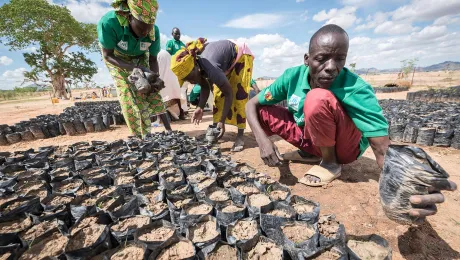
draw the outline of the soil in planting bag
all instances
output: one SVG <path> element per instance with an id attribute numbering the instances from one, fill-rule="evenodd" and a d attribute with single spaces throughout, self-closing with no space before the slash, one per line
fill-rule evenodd
<path id="1" fill-rule="evenodd" d="M 78 171 L 84 170 L 92 167 L 93 161 L 93 159 L 87 159 L 85 160 L 78 161 L 76 160 L 74 161 L 75 165 L 75 170 Z"/>
<path id="2" fill-rule="evenodd" d="M 24 132 L 20 132 L 21 138 L 24 141 L 31 141 L 35 139 L 32 133 L 33 132 L 27 131 L 22 131 Z"/>
<path id="3" fill-rule="evenodd" d="M 8 134 L 7 133 L 6 138 L 9 144 L 13 144 L 17 143 L 21 141 L 21 137 L 20 133 L 11 133 L 13 134 Z"/>
<path id="4" fill-rule="evenodd" d="M 179 223 L 182 231 L 184 231 L 190 226 L 195 224 L 204 216 L 208 215 L 212 215 L 213 211 L 213 206 L 204 202 L 200 201 L 198 202 L 193 202 L 188 204 L 183 207 L 179 218 Z"/>
<path id="5" fill-rule="evenodd" d="M 104 125 L 102 116 L 96 116 L 92 118 L 92 119 L 94 126 L 96 132 L 100 132 L 105 130 L 105 126 Z"/>
<path id="6" fill-rule="evenodd" d="M 163 187 L 159 186 L 159 184 L 157 183 L 152 183 L 151 185 L 147 186 L 140 186 L 135 189 L 134 194 L 138 197 L 139 203 L 139 205 L 143 205 L 157 202 L 164 201 L 165 197 L 165 193 Z"/>
<path id="7" fill-rule="evenodd" d="M 253 247 L 257 242 L 262 233 L 261 232 L 258 222 L 256 218 L 243 218 L 245 219 L 240 219 L 228 225 L 226 231 L 226 238 L 227 242 L 231 245 L 235 245 L 239 248 L 244 250 L 248 250 Z"/>
<path id="8" fill-rule="evenodd" d="M 127 200 L 125 200 L 123 204 L 119 205 L 112 210 L 113 211 L 109 211 L 109 215 L 111 216 L 114 221 L 120 219 L 118 218 L 123 218 L 139 214 L 139 209 L 138 200 L 136 196 L 133 196 Z"/>
<path id="9" fill-rule="evenodd" d="M 203 169 L 201 160 L 190 160 L 192 161 L 184 162 L 181 166 L 182 169 L 186 175 L 190 175 L 195 173 Z"/>
<path id="10" fill-rule="evenodd" d="M 348 250 L 346 248 L 338 247 L 335 246 L 331 248 L 327 248 L 326 250 L 321 250 L 311 257 L 310 259 L 325 259 L 344 260 L 349 260 Z"/>
<path id="11" fill-rule="evenodd" d="M 258 174 L 254 180 L 254 183 L 259 190 L 266 191 L 269 186 L 274 184 L 277 182 L 274 180 L 269 176 L 265 174 Z"/>
<path id="12" fill-rule="evenodd" d="M 71 202 L 70 207 L 70 211 L 71 215 L 74 220 L 78 220 L 79 219 L 88 212 L 93 212 L 95 211 L 96 203 L 97 199 L 93 197 L 86 195 L 82 195 L 84 196 L 79 196 L 77 197 Z"/>
<path id="13" fill-rule="evenodd" d="M 159 178 L 160 185 L 161 185 L 167 190 L 172 190 L 186 183 L 186 179 L 182 173 L 178 168 L 177 171 L 168 174 L 160 175 Z"/>
<path id="14" fill-rule="evenodd" d="M 52 188 L 53 193 L 62 194 L 64 195 L 69 194 L 74 194 L 81 188 L 83 184 L 83 180 L 76 178 L 70 178 L 58 183 L 52 183 L 50 184 Z"/>
<path id="15" fill-rule="evenodd" d="M 75 161 L 89 160 L 90 159 L 94 161 L 94 162 L 96 161 L 96 157 L 94 152 L 90 149 L 86 149 L 84 150 L 80 150 L 76 152 L 75 152 L 73 156 Z"/>
<path id="16" fill-rule="evenodd" d="M 0 132 L 0 146 L 5 146 L 9 144 L 7 138 L 6 140 L 6 135 Z"/>
<path id="17" fill-rule="evenodd" d="M 136 178 L 140 180 L 147 180 L 151 182 L 158 182 L 159 180 L 159 171 L 155 169 L 149 169 L 151 170 L 146 170 L 141 173 L 135 175 Z"/>
<path id="18" fill-rule="evenodd" d="M 26 213 L 31 214 L 38 215 L 44 210 L 40 204 L 40 198 L 33 196 L 29 196 L 27 197 L 23 197 L 12 200 L 5 203 L 0 206 L 0 220 L 9 220 L 14 219 Z"/>
<path id="19" fill-rule="evenodd" d="M 11 164 L 5 165 L 0 166 L 0 172 L 4 173 L 5 174 L 11 174 L 22 171 L 26 170 L 24 165 L 23 165 L 19 163 L 15 163 Z"/>
<path id="20" fill-rule="evenodd" d="M 240 250 L 240 259 L 244 260 L 255 259 L 263 259 L 268 256 L 270 260 L 280 260 L 285 259 L 284 252 L 282 246 L 276 244 L 276 242 L 266 237 L 260 236 L 256 242 L 254 246 L 248 249 L 244 249 Z"/>
<path id="21" fill-rule="evenodd" d="M 94 224 L 79 231 L 70 237 L 67 245 L 65 249 L 65 254 L 68 260 L 79 260 L 88 259 L 101 253 L 111 248 L 112 248 L 111 240 L 110 231 L 108 226 Z"/>
<path id="22" fill-rule="evenodd" d="M 124 243 L 120 243 L 120 245 L 116 248 L 108 251 L 109 253 L 110 254 L 106 254 L 106 258 L 104 259 L 117 260 L 124 260 L 128 259 L 133 260 L 141 260 L 148 259 L 149 255 L 151 254 L 151 250 L 147 250 L 146 246 L 139 243 L 131 242 L 127 243 L 126 240 Z"/>
<path id="23" fill-rule="evenodd" d="M 246 213 L 246 207 L 243 205 L 234 204 L 234 203 L 230 201 L 226 204 L 221 204 L 216 206 L 216 218 L 218 222 L 218 223 L 221 227 L 221 233 L 226 233 L 227 226 L 239 219 L 240 219 L 244 218 L 247 214 Z"/>
<path id="24" fill-rule="evenodd" d="M 180 225 L 179 220 L 182 209 L 184 206 L 194 201 L 194 195 L 187 195 L 182 198 L 170 199 L 166 199 L 170 214 L 170 219 L 173 224 L 179 227 Z"/>
<path id="25" fill-rule="evenodd" d="M 316 224 L 310 224 L 306 222 L 293 221 L 285 222 L 282 226 L 272 229 L 266 230 L 267 237 L 275 241 L 278 245 L 282 245 L 283 247 L 288 253 L 293 260 L 299 260 L 310 259 L 310 257 L 318 252 L 318 248 L 317 247 L 319 234 L 318 233 L 318 229 Z"/>
<path id="26" fill-rule="evenodd" d="M 377 235 L 373 234 L 374 235 L 362 236 L 355 236 L 349 235 L 347 238 L 347 247 L 350 260 L 372 259 L 392 260 L 392 250 L 388 242 L 383 238 Z"/>
<path id="27" fill-rule="evenodd" d="M 51 183 L 60 182 L 72 177 L 72 170 L 68 168 L 59 168 L 48 173 L 49 179 Z"/>
<path id="28" fill-rule="evenodd" d="M 141 205 L 140 206 L 139 211 L 140 209 L 140 214 L 146 216 L 150 217 L 153 220 L 165 220 L 169 221 L 170 219 L 170 212 L 168 206 L 165 202 L 161 201 L 158 201 L 158 202 Z"/>
<path id="29" fill-rule="evenodd" d="M 37 169 L 48 170 L 49 168 L 49 164 L 47 159 L 39 158 L 35 158 L 37 159 L 29 159 L 22 162 L 22 163 L 28 170 L 31 169 Z"/>
<path id="30" fill-rule="evenodd" d="M 20 255 L 22 250 L 21 249 L 22 245 L 18 243 L 14 244 L 10 244 L 5 246 L 0 246 L 0 259 L 7 260 L 14 260 L 19 258 L 19 254 Z"/>
<path id="31" fill-rule="evenodd" d="M 277 182 L 273 184 L 268 186 L 265 191 L 269 196 L 272 201 L 284 201 L 289 203 L 290 202 L 291 194 L 291 190 L 287 187 Z"/>
<path id="32" fill-rule="evenodd" d="M 55 193 L 56 194 L 52 194 L 44 199 L 43 199 L 41 203 L 44 209 L 44 211 L 53 211 L 57 208 L 63 205 L 67 207 L 69 207 L 70 203 L 74 200 L 74 196 L 67 195 L 63 195 Z"/>
<path id="33" fill-rule="evenodd" d="M 75 234 L 82 229 L 87 227 L 93 224 L 105 225 L 109 225 L 113 223 L 112 219 L 111 218 L 108 213 L 102 212 L 98 212 L 94 211 L 90 212 L 88 211 L 79 219 L 73 224 L 69 231 L 70 236 Z"/>
<path id="34" fill-rule="evenodd" d="M 231 200 L 231 194 L 229 190 L 224 188 L 214 186 L 209 188 L 205 191 L 204 201 L 205 201 L 214 206 L 221 204 L 225 204 L 229 201 Z"/>
<path id="35" fill-rule="evenodd" d="M 154 249 L 148 259 L 149 260 L 168 260 L 172 259 L 189 260 L 194 260 L 198 259 L 196 254 L 196 250 L 192 242 L 187 239 L 182 237 L 178 237 L 178 241 L 174 243 L 167 247 Z"/>
<path id="36" fill-rule="evenodd" d="M 215 218 L 209 215 L 205 215 L 199 219 L 194 223 L 187 227 L 186 232 L 186 236 L 197 248 L 201 249 L 220 240 L 221 236 L 219 227 Z"/>
<path id="37" fill-rule="evenodd" d="M 273 208 L 273 203 L 270 199 L 269 196 L 263 193 L 259 193 L 257 194 L 253 194 L 249 196 L 246 197 L 245 204 L 248 209 L 249 216 L 251 217 L 255 217 L 259 218 L 261 213 L 261 211 L 268 211 L 268 210 Z"/>
<path id="38" fill-rule="evenodd" d="M 105 169 L 98 167 L 94 168 L 90 168 L 85 170 L 80 171 L 80 175 L 84 181 L 87 185 L 96 185 L 100 186 L 105 187 L 111 186 L 113 182 L 111 177 L 106 173 Z"/>
<path id="39" fill-rule="evenodd" d="M 245 182 L 243 183 L 239 183 L 229 188 L 231 194 L 232 200 L 236 203 L 240 204 L 244 204 L 247 196 L 249 196 L 255 194 L 261 193 L 261 191 L 256 187 L 254 183 L 249 182 Z"/>
<path id="40" fill-rule="evenodd" d="M 151 219 L 147 216 L 138 215 L 135 215 L 124 218 L 121 218 L 116 222 L 110 225 L 111 233 L 120 245 L 126 242 L 126 241 L 130 241 L 134 239 L 134 233 L 139 229 L 152 223 Z"/>
<path id="41" fill-rule="evenodd" d="M 29 245 L 36 243 L 40 241 L 44 238 L 49 236 L 56 232 L 62 232 L 59 230 L 67 231 L 67 226 L 66 228 L 65 223 L 57 219 L 42 222 L 38 221 L 38 217 L 34 217 L 34 225 L 28 229 L 23 231 L 19 234 L 20 238 Z"/>
<path id="42" fill-rule="evenodd" d="M 32 227 L 33 223 L 32 218 L 24 214 L 16 218 L 9 221 L 5 221 L 1 220 L 0 223 L 0 246 L 7 246 L 13 244 L 23 244 L 18 234 Z"/>
<path id="43" fill-rule="evenodd" d="M 71 225 L 71 218 L 68 207 L 66 205 L 62 205 L 58 207 L 57 207 L 51 211 L 45 211 L 40 215 L 37 216 L 40 223 L 41 222 L 48 221 L 52 220 L 57 219 L 65 223 L 66 227 L 70 227 Z"/>
<path id="44" fill-rule="evenodd" d="M 433 146 L 442 147 L 447 147 L 451 146 L 452 139 L 454 134 L 454 131 L 449 127 L 443 126 L 445 127 L 439 127 L 436 132 L 435 135 L 433 143 Z"/>
<path id="45" fill-rule="evenodd" d="M 71 169 L 74 170 L 75 168 L 74 163 L 74 159 L 72 158 L 65 158 L 58 161 L 53 162 L 52 164 L 52 168 L 55 169 L 62 168 L 66 167 Z"/>
<path id="46" fill-rule="evenodd" d="M 260 222 L 261 227 L 263 231 L 270 229 L 273 229 L 282 225 L 287 221 L 295 220 L 296 216 L 296 213 L 293 207 L 286 203 L 282 202 L 273 202 L 271 207 L 261 209 Z"/>
<path id="47" fill-rule="evenodd" d="M 379 186 L 380 197 L 384 212 L 391 219 L 401 224 L 413 224 L 418 218 L 409 215 L 409 211 L 415 208 L 408 199 L 413 195 L 427 195 L 429 186 L 440 187 L 448 187 L 449 185 L 447 172 L 426 153 L 421 149 L 416 147 L 406 146 L 391 145 L 386 153 L 383 170 L 380 177 Z"/>
<path id="48" fill-rule="evenodd" d="M 83 123 L 79 120 L 77 119 L 73 121 L 74 126 L 77 133 L 80 134 L 86 134 L 86 130 Z"/>
<path id="49" fill-rule="evenodd" d="M 433 145 L 436 129 L 434 128 L 423 127 L 418 130 L 418 134 L 416 142 L 416 144 L 420 145 L 431 146 Z"/>
<path id="50" fill-rule="evenodd" d="M 409 143 L 415 143 L 417 139 L 418 133 L 418 126 L 409 124 L 405 128 L 402 140 L 402 142 Z"/>
<path id="51" fill-rule="evenodd" d="M 130 165 L 129 165 L 131 169 L 136 169 L 137 174 L 156 169 L 157 164 L 156 160 L 152 160 L 143 159 L 136 161 L 134 161 L 130 162 Z"/>
<path id="52" fill-rule="evenodd" d="M 186 184 L 182 185 L 173 190 L 166 190 L 166 197 L 170 200 L 183 200 L 181 199 L 189 198 L 194 196 L 192 188 L 189 184 Z"/>
<path id="53" fill-rule="evenodd" d="M 64 129 L 66 134 L 68 135 L 73 136 L 77 135 L 77 131 L 73 123 L 68 121 L 64 122 L 62 122 L 62 125 Z"/>
<path id="54" fill-rule="evenodd" d="M 218 241 L 203 248 L 197 253 L 198 258 L 204 260 L 224 260 L 222 259 L 231 260 L 237 260 L 238 258 L 238 251 L 236 247 L 232 246 L 227 243 L 222 241 Z"/>
<path id="55" fill-rule="evenodd" d="M 148 249 L 153 251 L 162 249 L 178 241 L 179 239 L 177 232 L 174 225 L 167 221 L 162 220 L 158 220 L 150 224 L 142 227 L 138 229 L 134 234 L 134 241 L 145 245 Z"/>
<path id="56" fill-rule="evenodd" d="M 68 241 L 68 237 L 58 232 L 55 232 L 49 236 L 45 237 L 41 240 L 33 243 L 30 248 L 25 251 L 20 258 L 24 260 L 47 259 L 65 259 L 64 250 L 66 245 Z"/>
<path id="57" fill-rule="evenodd" d="M 297 220 L 301 221 L 305 221 L 309 223 L 316 223 L 318 220 L 320 212 L 320 204 L 316 202 L 308 200 L 300 196 L 295 195 L 290 198 L 292 199 L 291 200 L 290 205 L 293 207 L 297 214 Z"/>

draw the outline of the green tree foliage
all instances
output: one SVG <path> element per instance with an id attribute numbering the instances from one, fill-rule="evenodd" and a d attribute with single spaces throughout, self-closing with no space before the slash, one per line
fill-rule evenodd
<path id="1" fill-rule="evenodd" d="M 19 50 L 38 45 L 37 51 L 23 54 L 26 62 L 32 69 L 24 74 L 26 80 L 34 82 L 42 81 L 49 82 L 53 85 L 53 96 L 67 98 L 65 90 L 65 82 L 70 78 L 74 82 L 89 80 L 97 73 L 96 64 L 85 56 L 84 52 L 70 52 L 69 49 L 75 45 L 86 51 L 97 51 L 97 36 L 96 25 L 81 23 L 75 20 L 67 8 L 49 3 L 45 0 L 12 0 L 0 7 L 0 42 L 14 50 Z"/>
<path id="2" fill-rule="evenodd" d="M 356 70 L 356 63 L 350 63 L 349 66 L 350 70 L 354 73 Z"/>
<path id="3" fill-rule="evenodd" d="M 417 64 L 418 60 L 418 58 L 412 58 L 414 59 L 410 59 L 402 60 L 401 63 L 401 70 L 403 74 L 403 77 L 407 79 L 410 73 L 413 71 Z"/>

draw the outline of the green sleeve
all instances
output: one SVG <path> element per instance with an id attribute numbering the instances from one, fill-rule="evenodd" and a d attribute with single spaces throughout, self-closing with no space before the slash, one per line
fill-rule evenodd
<path id="1" fill-rule="evenodd" d="M 161 44 L 160 33 L 159 29 L 156 25 L 154 26 L 155 30 L 155 40 L 151 45 L 149 48 L 149 52 L 150 56 L 157 56 L 161 49 Z"/>
<path id="2" fill-rule="evenodd" d="M 257 83 L 256 82 L 254 79 L 251 79 L 251 86 Z"/>
<path id="3" fill-rule="evenodd" d="M 98 39 L 100 43 L 104 49 L 112 50 L 115 49 L 117 43 L 116 34 L 115 30 L 111 27 L 111 25 L 108 21 L 103 18 L 99 21 L 99 22 L 97 26 Z"/>
<path id="4" fill-rule="evenodd" d="M 371 86 L 367 84 L 365 84 L 352 94 L 344 99 L 343 102 L 344 107 L 348 114 L 362 134 L 365 138 L 374 137 L 388 136 L 388 124 L 384 116 L 381 108 Z"/>
<path id="5" fill-rule="evenodd" d="M 170 40 L 168 40 L 166 44 L 166 51 L 171 55 L 173 55 L 173 42 Z"/>
<path id="6" fill-rule="evenodd" d="M 288 87 L 289 87 L 285 80 L 287 72 L 286 72 L 281 76 L 274 82 L 268 87 L 262 90 L 261 91 L 258 95 L 258 99 L 260 104 L 263 105 L 273 105 L 287 99 Z"/>

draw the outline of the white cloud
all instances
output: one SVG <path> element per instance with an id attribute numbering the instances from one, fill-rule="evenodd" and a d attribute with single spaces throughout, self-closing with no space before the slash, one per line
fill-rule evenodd
<path id="1" fill-rule="evenodd" d="M 22 50 L 22 52 L 34 52 L 38 50 L 36 47 L 32 46 L 33 47 L 29 47 Z"/>
<path id="2" fill-rule="evenodd" d="M 296 3 L 300 3 L 306 1 L 304 0 L 296 0 Z"/>
<path id="3" fill-rule="evenodd" d="M 101 4 L 104 3 L 109 3 L 112 1 L 106 0 L 97 0 L 99 1 L 91 0 L 84 0 L 80 1 L 74 0 L 70 0 L 66 2 L 66 6 L 71 12 L 75 19 L 81 22 L 90 23 L 97 23 L 101 17 L 109 11 L 114 9 Z"/>
<path id="4" fill-rule="evenodd" d="M 345 6 L 362 6 L 369 5 L 375 2 L 375 0 L 341 0 L 341 3 Z"/>
<path id="5" fill-rule="evenodd" d="M 26 70 L 27 69 L 21 67 L 13 70 L 8 70 L 2 73 L 0 77 L 0 89 L 13 89 L 13 88 L 21 85 L 24 80 L 24 76 L 23 74 Z"/>
<path id="6" fill-rule="evenodd" d="M 443 25 L 456 24 L 460 22 L 460 16 L 456 16 L 446 15 L 448 16 L 443 16 L 438 18 L 434 21 L 433 25 Z"/>
<path id="7" fill-rule="evenodd" d="M 327 13 L 324 9 L 313 16 L 313 20 L 319 22 L 326 21 L 325 24 L 335 24 L 340 26 L 344 28 L 345 29 L 351 27 L 357 21 L 357 17 L 355 16 L 356 8 L 357 7 L 347 6 L 341 9 L 336 9 L 338 8 L 330 9 Z"/>
<path id="8" fill-rule="evenodd" d="M 420 21 L 432 20 L 443 16 L 450 15 L 456 15 L 460 13 L 460 1 L 456 0 L 413 0 L 410 4 L 402 6 L 393 12 L 392 20 L 407 20 L 405 19 Z"/>
<path id="9" fill-rule="evenodd" d="M 367 23 L 357 26 L 356 29 L 358 31 L 367 30 L 365 29 L 370 29 L 374 28 L 383 23 L 387 20 L 390 14 L 388 13 L 378 12 L 373 15 L 369 15 L 366 19 Z"/>
<path id="10" fill-rule="evenodd" d="M 357 45 L 366 44 L 370 42 L 371 40 L 371 38 L 367 37 L 355 37 L 350 40 L 350 45 Z"/>
<path id="11" fill-rule="evenodd" d="M 222 26 L 227 27 L 235 28 L 250 29 L 256 29 L 269 28 L 274 26 L 278 26 L 284 23 L 289 19 L 286 15 L 278 14 L 258 13 L 260 14 L 253 14 L 234 19 L 229 21 Z"/>
<path id="12" fill-rule="evenodd" d="M 414 34 L 412 35 L 416 37 L 419 39 L 435 39 L 440 37 L 444 35 L 447 31 L 447 27 L 443 25 L 444 26 L 428 26 L 422 29 L 420 32 Z"/>
<path id="13" fill-rule="evenodd" d="M 13 63 L 13 60 L 10 58 L 6 56 L 1 56 L 0 59 L 0 65 L 4 65 L 7 66 Z"/>
<path id="14" fill-rule="evenodd" d="M 392 21 L 387 21 L 382 23 L 375 28 L 374 32 L 378 34 L 391 34 L 389 35 L 405 34 L 411 32 L 412 32 L 417 28 L 415 28 L 409 23 L 400 23 Z"/>

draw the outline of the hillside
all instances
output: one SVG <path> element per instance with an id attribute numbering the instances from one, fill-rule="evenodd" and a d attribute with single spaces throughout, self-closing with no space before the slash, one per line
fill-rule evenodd
<path id="1" fill-rule="evenodd" d="M 441 63 L 432 65 L 425 67 L 417 67 L 417 71 L 422 72 L 442 71 L 447 70 L 451 70 L 457 71 L 455 70 L 460 70 L 460 62 L 450 61 L 446 61 Z M 398 68 L 384 69 L 380 70 L 376 68 L 361 68 L 356 70 L 357 75 L 358 74 L 365 74 L 370 73 L 374 74 L 383 73 L 396 73 L 400 71 L 402 69 Z"/>

